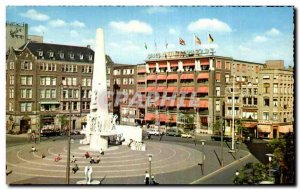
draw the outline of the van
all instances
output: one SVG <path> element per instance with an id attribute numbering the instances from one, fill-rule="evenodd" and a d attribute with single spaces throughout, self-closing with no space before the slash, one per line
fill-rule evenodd
<path id="1" fill-rule="evenodd" d="M 169 136 L 181 136 L 182 132 L 179 130 L 175 128 L 176 129 L 172 128 L 174 129 L 169 129 L 166 131 L 166 135 Z"/>

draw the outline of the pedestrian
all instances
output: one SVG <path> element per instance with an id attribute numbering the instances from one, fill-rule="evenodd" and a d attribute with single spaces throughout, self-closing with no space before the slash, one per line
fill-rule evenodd
<path id="1" fill-rule="evenodd" d="M 72 168 L 73 174 L 75 174 L 79 169 L 79 168 L 77 164 L 74 164 L 76 165 Z"/>
<path id="2" fill-rule="evenodd" d="M 59 153 L 58 156 L 57 155 L 54 159 L 55 162 L 57 162 L 62 159 Z"/>
<path id="3" fill-rule="evenodd" d="M 73 154 L 72 158 L 71 163 L 75 163 L 77 160 Z"/>
<path id="4" fill-rule="evenodd" d="M 97 164 L 101 163 L 100 162 L 100 156 L 98 154 L 96 161 Z"/>
<path id="5" fill-rule="evenodd" d="M 149 185 L 150 181 L 150 176 L 148 172 L 149 171 L 145 171 L 145 177 L 144 181 L 145 185 Z"/>
<path id="6" fill-rule="evenodd" d="M 36 148 L 33 146 L 32 145 L 31 152 L 36 152 Z"/>
<path id="7" fill-rule="evenodd" d="M 42 153 L 42 159 L 46 157 L 44 153 Z"/>
<path id="8" fill-rule="evenodd" d="M 86 159 L 90 157 L 90 156 L 89 152 L 86 152 L 84 156 Z"/>
<path id="9" fill-rule="evenodd" d="M 157 182 L 156 181 L 153 175 L 151 177 L 151 184 L 156 185 L 160 184 Z"/>
<path id="10" fill-rule="evenodd" d="M 99 152 L 101 155 L 104 155 L 104 150 L 103 152 L 102 147 Z"/>
<path id="11" fill-rule="evenodd" d="M 96 163 L 93 157 L 90 157 L 90 164 L 92 164 Z"/>

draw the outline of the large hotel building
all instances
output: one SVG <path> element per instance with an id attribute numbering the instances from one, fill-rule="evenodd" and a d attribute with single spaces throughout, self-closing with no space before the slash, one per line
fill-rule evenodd
<path id="1" fill-rule="evenodd" d="M 106 55 L 109 112 L 118 115 L 118 122 L 125 125 L 148 124 L 153 124 L 162 128 L 175 127 L 195 129 L 196 133 L 214 134 L 220 130 L 217 124 L 224 125 L 225 134 L 231 134 L 233 115 L 235 120 L 235 131 L 242 127 L 247 128 L 255 137 L 270 138 L 278 138 L 280 134 L 293 131 L 294 89 L 294 73 L 292 68 L 284 68 L 284 62 L 279 60 L 268 61 L 264 64 L 239 60 L 224 56 L 218 56 L 208 51 L 180 51 L 150 54 L 144 64 L 134 65 L 116 64 Z M 9 40 L 9 46 L 6 59 L 6 122 L 7 130 L 26 132 L 29 128 L 36 129 L 45 126 L 53 126 L 61 129 L 60 119 L 61 115 L 71 116 L 71 124 L 73 129 L 79 129 L 86 124 L 86 116 L 89 112 L 93 71 L 94 51 L 89 47 L 80 47 L 29 41 L 18 36 L 18 40 L 22 40 L 25 44 L 18 48 L 14 47 L 13 38 Z M 11 33 L 23 31 L 15 28 L 23 28 L 27 37 L 27 25 L 8 24 L 7 28 Z M 131 102 L 139 94 L 138 102 Z"/>

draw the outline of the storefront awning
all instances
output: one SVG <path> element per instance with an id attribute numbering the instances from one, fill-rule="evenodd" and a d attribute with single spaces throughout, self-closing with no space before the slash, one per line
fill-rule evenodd
<path id="1" fill-rule="evenodd" d="M 201 59 L 200 62 L 201 67 L 203 65 L 209 65 L 209 60 L 207 59 Z"/>
<path id="2" fill-rule="evenodd" d="M 145 83 L 145 79 L 138 79 L 137 82 L 140 83 Z"/>
<path id="3" fill-rule="evenodd" d="M 177 117 L 174 113 L 174 115 L 168 115 L 166 121 L 166 123 L 176 123 L 177 121 Z"/>
<path id="4" fill-rule="evenodd" d="M 258 125 L 257 128 L 258 132 L 270 133 L 271 131 L 271 125 Z"/>
<path id="5" fill-rule="evenodd" d="M 283 126 L 278 126 L 278 129 L 279 133 L 286 133 L 293 132 L 293 125 L 285 125 Z"/>
<path id="6" fill-rule="evenodd" d="M 195 66 L 195 61 L 193 60 L 187 60 L 183 62 L 183 66 Z"/>
<path id="7" fill-rule="evenodd" d="M 255 122 L 245 122 L 243 125 L 247 128 L 255 128 L 257 125 L 257 123 Z"/>
<path id="8" fill-rule="evenodd" d="M 182 74 L 180 78 L 180 80 L 183 80 L 192 79 L 190 80 L 194 79 L 194 74 Z"/>
<path id="9" fill-rule="evenodd" d="M 166 68 L 167 67 L 167 63 L 159 63 L 159 68 Z"/>

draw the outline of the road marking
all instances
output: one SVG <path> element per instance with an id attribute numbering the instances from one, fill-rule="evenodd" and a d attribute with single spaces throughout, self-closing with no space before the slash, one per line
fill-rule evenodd
<path id="1" fill-rule="evenodd" d="M 232 166 L 233 165 L 238 163 L 244 160 L 250 156 L 253 155 L 249 152 L 248 151 L 248 155 L 247 155 L 242 158 L 238 160 L 236 160 L 225 166 L 217 170 L 216 170 L 213 172 L 194 181 L 189 184 L 195 184 L 205 179 L 218 173 Z"/>

